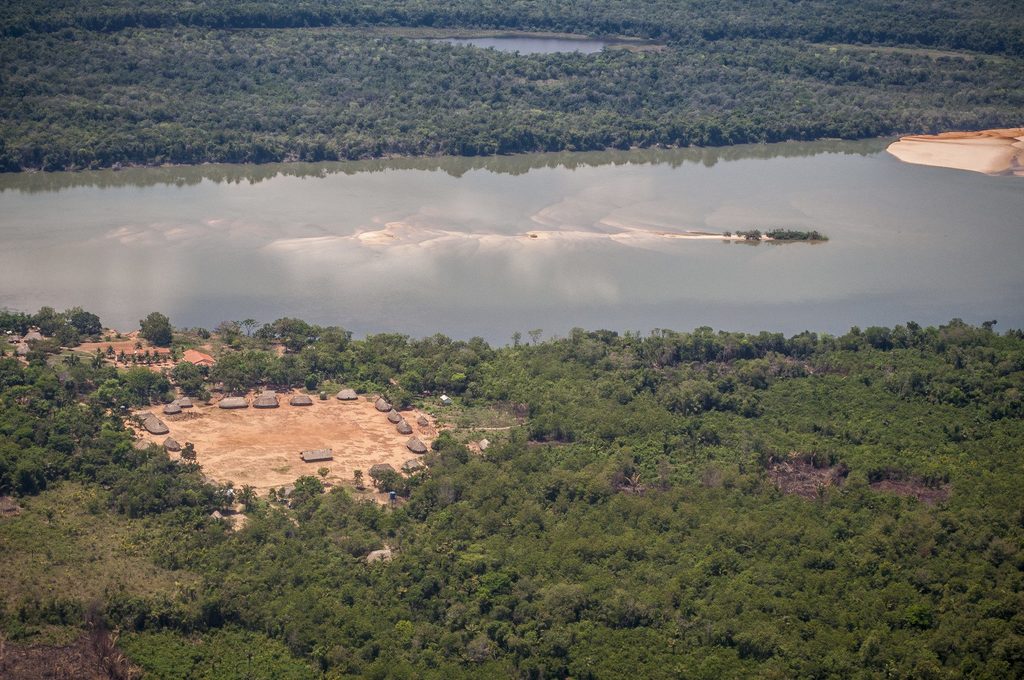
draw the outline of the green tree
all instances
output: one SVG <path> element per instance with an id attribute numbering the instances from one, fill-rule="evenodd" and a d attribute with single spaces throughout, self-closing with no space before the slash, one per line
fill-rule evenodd
<path id="1" fill-rule="evenodd" d="M 97 336 L 102 333 L 103 329 L 100 319 L 97 315 L 86 311 L 79 307 L 75 307 L 68 310 L 65 314 L 70 324 L 75 327 L 79 334 L 86 336 Z"/>
<path id="2" fill-rule="evenodd" d="M 166 347 L 171 345 L 173 330 L 168 317 L 158 312 L 152 312 L 144 319 L 140 321 L 141 336 L 157 346 Z"/>

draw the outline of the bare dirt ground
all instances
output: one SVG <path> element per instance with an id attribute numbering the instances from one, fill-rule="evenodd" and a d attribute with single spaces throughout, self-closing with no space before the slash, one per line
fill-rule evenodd
<path id="1" fill-rule="evenodd" d="M 128 680 L 141 677 L 140 670 L 132 666 L 116 646 L 116 638 L 111 638 L 105 631 L 94 634 L 84 634 L 67 645 L 29 645 L 7 642 L 0 638 L 0 676 L 8 680 L 109 680 L 113 678 Z"/>
<path id="2" fill-rule="evenodd" d="M 335 484 L 352 484 L 354 470 L 361 469 L 369 486 L 368 468 L 377 463 L 387 463 L 400 471 L 404 461 L 417 457 L 404 446 L 409 436 L 399 434 L 383 413 L 376 411 L 371 401 L 361 398 L 357 401 L 343 402 L 333 398 L 322 402 L 314 398 L 313 406 L 297 407 L 288 405 L 289 394 L 278 394 L 282 406 L 276 409 L 247 409 L 226 410 L 213 406 L 198 405 L 178 416 L 164 416 L 160 406 L 148 409 L 167 424 L 171 436 L 183 446 L 187 442 L 194 443 L 198 461 L 206 475 L 218 482 L 233 482 L 236 488 L 250 484 L 262 495 L 271 488 L 291 485 L 301 475 L 317 475 L 320 467 L 329 468 L 325 481 Z M 413 434 L 429 447 L 437 432 L 435 423 L 429 415 L 412 410 L 401 413 L 413 429 Z M 306 463 L 299 458 L 302 450 L 331 448 L 335 458 L 331 461 Z M 146 440 L 161 444 L 168 435 L 143 435 Z M 416 423 L 420 415 L 426 415 L 430 425 L 422 428 Z"/>
<path id="3" fill-rule="evenodd" d="M 846 478 L 847 470 L 843 465 L 816 467 L 807 457 L 794 457 L 786 460 L 773 462 L 767 471 L 767 475 L 784 494 L 794 494 L 809 499 L 816 498 L 827 488 L 840 486 Z"/>
<path id="4" fill-rule="evenodd" d="M 913 479 L 885 479 L 870 483 L 870 487 L 876 491 L 907 497 L 914 497 L 925 504 L 930 505 L 947 500 L 951 493 L 950 485 L 946 484 L 938 487 L 927 486 L 922 480 Z"/>

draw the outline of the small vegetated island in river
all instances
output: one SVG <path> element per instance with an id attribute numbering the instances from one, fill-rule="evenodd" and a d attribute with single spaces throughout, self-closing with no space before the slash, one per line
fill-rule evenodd
<path id="1" fill-rule="evenodd" d="M 815 230 L 806 231 L 782 228 L 776 228 L 763 231 L 757 229 L 735 232 L 735 237 L 752 242 L 770 242 L 783 243 L 802 242 L 819 243 L 829 241 L 828 237 Z M 733 237 L 732 232 L 725 232 L 724 236 Z"/>

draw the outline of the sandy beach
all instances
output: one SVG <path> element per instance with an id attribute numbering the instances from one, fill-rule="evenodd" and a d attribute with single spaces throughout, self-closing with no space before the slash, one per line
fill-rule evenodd
<path id="1" fill-rule="evenodd" d="M 887 151 L 903 162 L 931 166 L 964 170 L 992 175 L 1007 175 L 1024 176 L 1024 128 L 1007 128 L 968 132 L 949 132 L 936 135 L 915 135 L 903 137 L 888 147 Z"/>

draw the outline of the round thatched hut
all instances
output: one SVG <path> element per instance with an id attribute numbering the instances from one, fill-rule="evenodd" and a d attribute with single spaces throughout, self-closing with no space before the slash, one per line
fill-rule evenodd
<path id="1" fill-rule="evenodd" d="M 403 419 L 401 415 L 395 410 L 391 409 L 387 414 L 387 418 L 391 423 L 396 424 Z"/>
<path id="2" fill-rule="evenodd" d="M 252 404 L 254 408 L 279 408 L 279 401 L 275 392 L 271 391 L 264 391 L 254 399 Z"/>
<path id="3" fill-rule="evenodd" d="M 405 419 L 401 419 L 396 425 L 397 433 L 404 435 L 411 435 L 413 432 L 412 428 Z"/>
<path id="4" fill-rule="evenodd" d="M 249 404 L 244 397 L 224 397 L 218 404 L 219 408 L 226 409 L 234 409 L 247 408 Z"/>
<path id="5" fill-rule="evenodd" d="M 392 405 L 382 397 L 380 397 L 375 401 L 375 406 L 376 410 L 386 413 L 392 410 Z"/>
<path id="6" fill-rule="evenodd" d="M 313 405 L 313 402 L 309 395 L 301 394 L 296 395 L 292 396 L 288 403 L 292 406 L 309 406 Z"/>
<path id="7" fill-rule="evenodd" d="M 424 415 L 420 415 L 417 419 L 417 423 L 419 427 L 428 427 L 430 423 L 428 419 Z"/>
<path id="8" fill-rule="evenodd" d="M 167 437 L 163 442 L 163 446 L 166 451 L 173 452 L 177 452 L 181 450 L 181 446 L 176 440 L 171 437 Z"/>
<path id="9" fill-rule="evenodd" d="M 406 447 L 412 452 L 418 454 L 423 454 L 427 452 L 427 448 L 422 441 L 415 437 L 411 437 L 406 443 Z"/>
<path id="10" fill-rule="evenodd" d="M 169 430 L 165 423 L 153 414 L 148 414 L 143 421 L 143 426 L 150 434 L 159 435 L 168 434 Z"/>
<path id="11" fill-rule="evenodd" d="M 424 468 L 425 466 L 421 459 L 409 459 L 403 463 L 402 468 L 403 471 L 410 474 Z"/>
<path id="12" fill-rule="evenodd" d="M 180 414 L 182 411 L 181 407 L 177 403 L 173 402 L 169 404 L 166 404 L 163 408 L 163 413 L 166 415 L 173 415 Z"/>
<path id="13" fill-rule="evenodd" d="M 192 400 L 188 397 L 181 397 L 174 401 L 180 408 L 184 409 L 189 408 L 193 408 L 193 404 Z"/>
<path id="14" fill-rule="evenodd" d="M 347 401 L 353 401 L 358 399 L 358 396 L 355 390 L 349 388 L 345 388 L 338 392 L 336 396 L 336 400 Z"/>
<path id="15" fill-rule="evenodd" d="M 397 472 L 391 464 L 379 463 L 370 467 L 369 472 L 370 477 L 373 478 L 379 477 L 388 472 Z"/>

